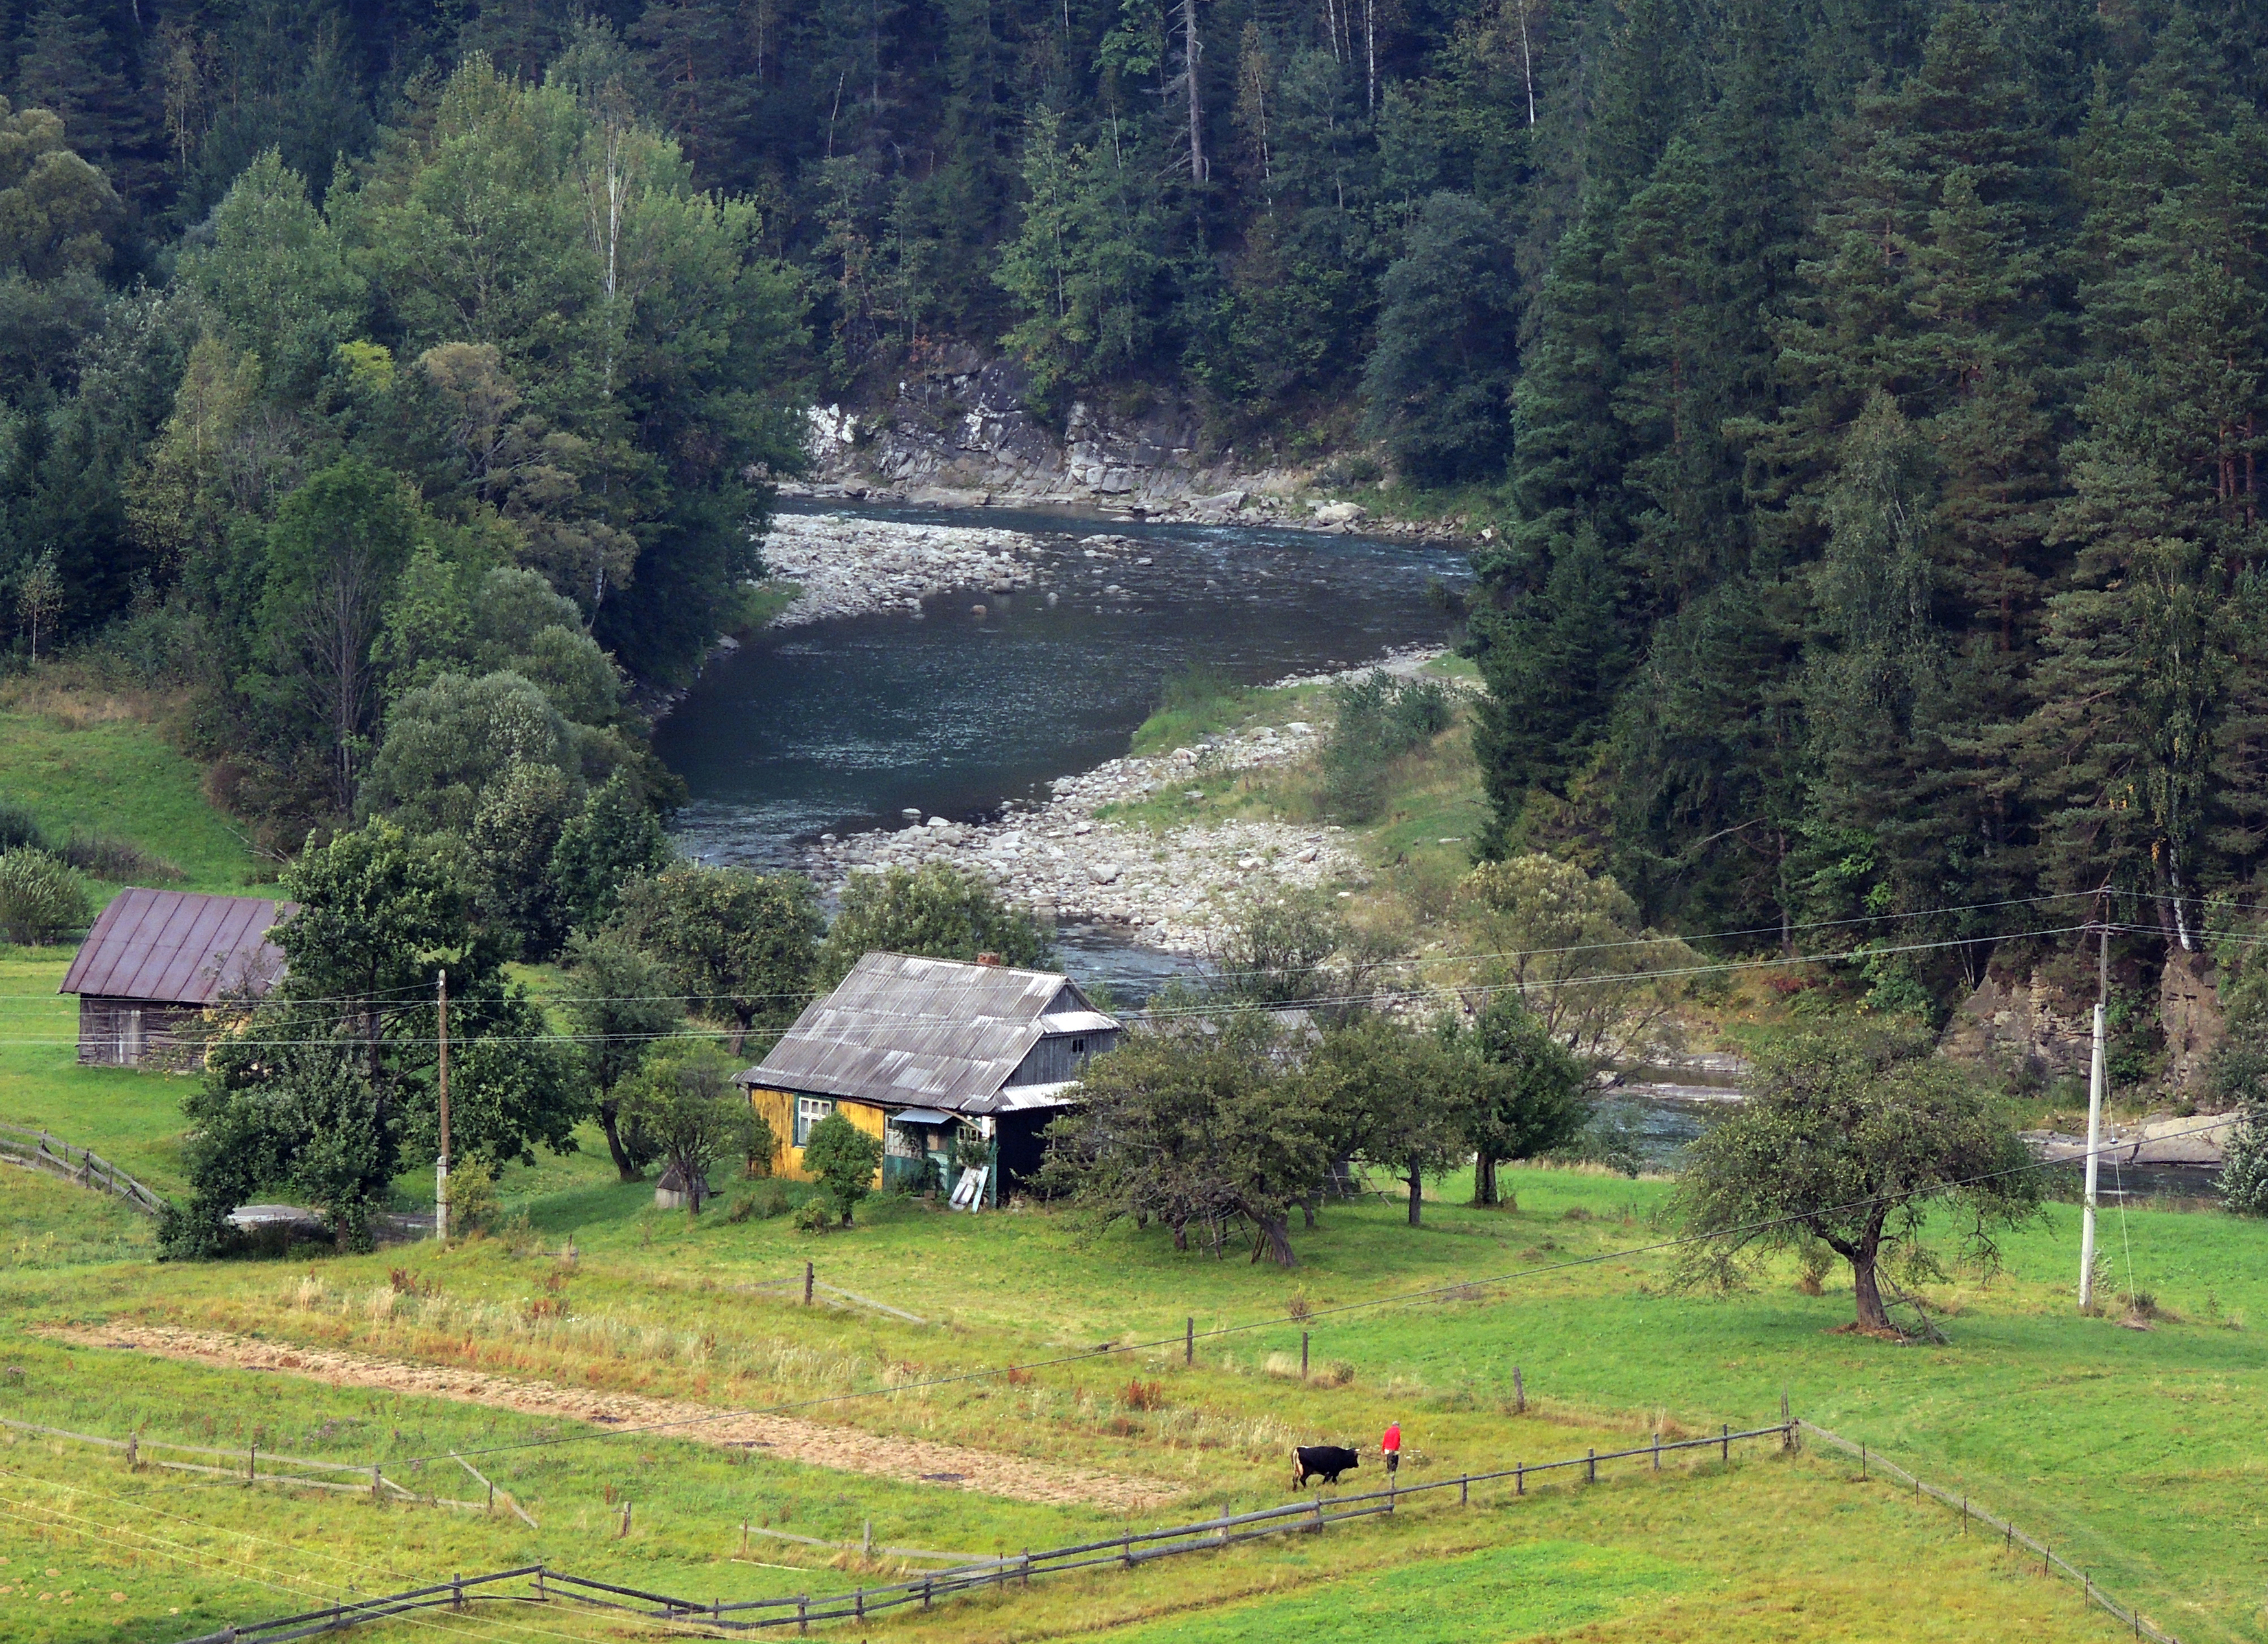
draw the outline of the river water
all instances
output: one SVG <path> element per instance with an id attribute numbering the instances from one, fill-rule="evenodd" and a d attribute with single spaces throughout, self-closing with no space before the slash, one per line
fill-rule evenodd
<path id="1" fill-rule="evenodd" d="M 762 633 L 711 667 L 656 732 L 655 749 L 690 789 L 676 826 L 681 847 L 706 860 L 777 868 L 794 861 L 793 845 L 823 832 L 898 825 L 902 809 L 976 821 L 1011 799 L 1045 798 L 1047 783 L 1126 753 L 1131 733 L 1156 706 L 1164 678 L 1198 665 L 1246 683 L 1363 663 L 1391 647 L 1442 640 L 1446 622 L 1428 583 L 1459 584 L 1469 574 L 1462 549 L 1278 528 L 1202 526 L 999 509 L 968 512 L 835 508 L 823 511 L 932 524 L 1010 528 L 1042 538 L 1055 572 L 1044 587 L 1012 597 L 980 593 L 932 599 L 921 618 L 902 609 Z M 1108 981 L 1122 1005 L 1146 997 L 1176 962 L 1075 926 L 1061 933 L 1064 960 L 1082 975 Z M 1152 564 L 1091 567 L 1079 557 L 1079 538 L 1101 532 L 1136 539 Z M 1106 579 L 1127 592 L 1105 596 Z"/>

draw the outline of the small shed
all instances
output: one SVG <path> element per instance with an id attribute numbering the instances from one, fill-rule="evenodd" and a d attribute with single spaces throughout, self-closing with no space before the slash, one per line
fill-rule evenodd
<path id="1" fill-rule="evenodd" d="M 1012 1185 L 1038 1166 L 1044 1125 L 1064 1107 L 1086 1061 L 1116 1046 L 1122 1028 L 1064 975 L 998 965 L 871 952 L 831 994 L 810 1005 L 761 1063 L 737 1077 L 779 1141 L 775 1174 L 802 1179 L 801 1148 L 812 1125 L 836 1111 L 885 1144 L 880 1183 L 946 1187 L 954 1141 L 967 1135 L 987 1144 L 993 1161 L 987 1186 L 995 1199 L 1003 1177 Z"/>
<path id="2" fill-rule="evenodd" d="M 121 892 L 99 915 L 58 990 L 79 995 L 78 1062 L 87 1065 L 180 1065 L 189 1055 L 176 1036 L 178 1028 L 226 994 L 265 994 L 284 974 L 284 955 L 267 939 L 273 926 L 296 910 L 296 904 L 274 900 L 130 888 Z"/>

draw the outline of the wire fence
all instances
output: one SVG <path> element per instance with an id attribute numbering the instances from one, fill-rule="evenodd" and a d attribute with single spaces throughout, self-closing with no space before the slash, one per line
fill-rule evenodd
<path id="1" fill-rule="evenodd" d="M 2040 1559 L 2042 1574 L 2058 1574 L 2081 1585 L 2085 1603 L 2103 1609 L 2138 1637 L 2155 1640 L 2155 1644 L 2180 1644 L 2176 1637 L 2146 1619 L 2136 1608 L 2120 1603 L 2093 1581 L 2091 1572 L 2055 1554 L 2049 1544 L 2019 1530 L 2012 1522 L 1988 1512 L 1962 1494 L 1927 1482 L 1872 1449 L 1800 1418 L 1794 1424 L 1802 1431 L 1859 1459 L 1863 1478 L 1881 1473 L 1912 1488 L 1918 1499 L 1925 1495 L 1960 1512 L 1964 1535 L 1972 1522 L 2000 1536 L 2010 1552 L 2020 1547 Z"/>
<path id="2" fill-rule="evenodd" d="M 111 1192 L 141 1213 L 160 1214 L 165 1202 L 153 1191 L 92 1151 L 57 1139 L 46 1132 L 0 1122 L 0 1161 L 38 1170 L 92 1191 Z"/>
<path id="3" fill-rule="evenodd" d="M 1474 1487 L 1512 1482 L 1514 1496 L 1525 1495 L 1528 1481 L 1580 1471 L 1584 1483 L 1596 1483 L 1602 1464 L 1646 1458 L 1658 1473 L 1665 1456 L 1711 1449 L 1729 1464 L 1733 1444 L 1770 1439 L 1792 1449 L 1798 1427 L 1792 1419 L 1758 1428 L 1671 1441 L 1656 1437 L 1646 1445 L 1505 1468 L 1327 1499 L 1320 1494 L 1297 1502 L 1049 1549 L 973 1561 L 947 1569 L 846 1593 L 740 1601 L 698 1601 L 567 1574 L 537 1564 L 360 1600 L 202 1635 L 186 1644 L 280 1644 L 424 1609 L 462 1609 L 475 1602 L 537 1603 L 569 1600 L 671 1623 L 740 1633 L 866 1618 L 906 1607 L 929 1608 L 941 1600 L 1012 1586 L 1027 1586 L 1035 1578 L 1098 1567 L 1129 1569 L 1162 1559 L 1227 1547 L 1285 1533 L 1314 1533 L 1331 1524 L 1395 1512 L 1403 1500 L 1456 1491 L 1459 1505 L 1469 1505 Z M 528 1591 L 500 1590 L 522 1581 Z"/>

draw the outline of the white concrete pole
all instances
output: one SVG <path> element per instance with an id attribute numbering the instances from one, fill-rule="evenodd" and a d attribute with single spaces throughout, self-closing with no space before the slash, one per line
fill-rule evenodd
<path id="1" fill-rule="evenodd" d="M 2094 1269 L 2102 1110 L 2106 1082 L 2107 982 L 2109 932 L 2106 917 L 2101 938 L 2098 999 L 2094 1013 L 2085 1177 L 2079 1304 L 2081 1313 L 2088 1311 L 2094 1304 Z"/>

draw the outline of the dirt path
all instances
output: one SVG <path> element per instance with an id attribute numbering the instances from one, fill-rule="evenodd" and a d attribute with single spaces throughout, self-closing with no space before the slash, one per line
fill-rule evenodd
<path id="1" fill-rule="evenodd" d="M 874 1434 L 852 1427 L 763 1413 L 721 1416 L 716 1406 L 615 1392 L 585 1391 L 463 1368 L 379 1358 L 340 1350 L 262 1341 L 219 1332 L 124 1323 L 97 1329 L 56 1329 L 43 1333 L 85 1348 L 132 1348 L 185 1361 L 299 1375 L 335 1386 L 364 1387 L 460 1401 L 627 1429 L 666 1423 L 696 1421 L 662 1434 L 733 1448 L 759 1447 L 770 1456 L 811 1465 L 979 1492 L 1028 1501 L 1091 1504 L 1126 1512 L 1147 1511 L 1182 1493 L 1182 1487 L 1153 1478 L 1127 1477 L 923 1439 Z"/>

